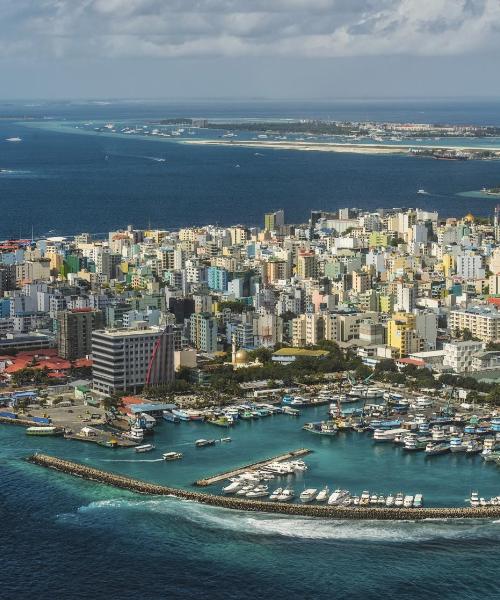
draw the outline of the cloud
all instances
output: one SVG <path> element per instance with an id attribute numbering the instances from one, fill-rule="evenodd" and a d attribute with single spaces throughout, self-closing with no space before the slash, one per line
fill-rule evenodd
<path id="1" fill-rule="evenodd" d="M 153 57 L 157 58 L 266 56 L 299 57 L 326 57 L 407 54 L 429 56 L 451 55 L 500 50 L 500 0 L 17 0 L 0 3 L 2 30 L 0 34 L 0 57 L 93 58 Z"/>

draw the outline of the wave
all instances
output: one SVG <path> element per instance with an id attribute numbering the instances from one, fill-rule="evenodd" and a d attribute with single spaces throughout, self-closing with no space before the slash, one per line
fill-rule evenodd
<path id="1" fill-rule="evenodd" d="M 177 520 L 182 519 L 189 524 L 214 530 L 222 530 L 247 535 L 296 539 L 376 542 L 393 543 L 411 543 L 438 540 L 470 540 L 487 538 L 500 542 L 500 521 L 483 519 L 445 520 L 430 519 L 425 521 L 369 521 L 320 519 L 258 513 L 252 513 L 202 505 L 195 502 L 168 497 L 144 499 L 125 499 L 119 498 L 96 501 L 77 509 L 79 514 L 91 513 L 97 511 L 134 511 L 146 514 L 150 513 L 173 517 Z"/>

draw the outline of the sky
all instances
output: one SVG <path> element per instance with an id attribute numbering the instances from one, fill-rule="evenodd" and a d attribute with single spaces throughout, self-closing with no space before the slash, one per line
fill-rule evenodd
<path id="1" fill-rule="evenodd" d="M 261 98 L 298 99 L 398 97 L 492 97 L 500 95 L 500 0 L 0 0 L 0 98 Z"/>

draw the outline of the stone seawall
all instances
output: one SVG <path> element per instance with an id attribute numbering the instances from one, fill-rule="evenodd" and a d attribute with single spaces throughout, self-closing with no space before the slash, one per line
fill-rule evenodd
<path id="1" fill-rule="evenodd" d="M 208 505 L 237 510 L 336 519 L 365 520 L 414 520 L 433 519 L 500 518 L 500 506 L 472 508 L 400 508 L 368 507 L 344 508 L 325 505 L 295 504 L 283 504 L 242 498 L 218 496 L 155 484 L 135 479 L 43 454 L 35 454 L 26 459 L 31 463 L 96 482 L 148 495 L 167 495 Z"/>

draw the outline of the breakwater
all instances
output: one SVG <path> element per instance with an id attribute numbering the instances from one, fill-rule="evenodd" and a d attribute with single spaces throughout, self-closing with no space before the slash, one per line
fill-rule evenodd
<path id="1" fill-rule="evenodd" d="M 16 418 L 6 417 L 0 415 L 0 423 L 5 424 L 9 424 L 27 427 L 32 427 L 48 425 L 43 423 L 38 423 L 30 419 Z"/>
<path id="2" fill-rule="evenodd" d="M 500 518 L 500 506 L 472 508 L 399 508 L 369 507 L 346 508 L 324 505 L 284 504 L 241 498 L 225 497 L 175 488 L 147 482 L 122 475 L 98 469 L 74 462 L 43 454 L 35 454 L 26 459 L 31 463 L 88 480 L 148 495 L 171 496 L 204 504 L 236 510 L 323 518 L 357 520 L 413 520 L 436 519 Z"/>
<path id="3" fill-rule="evenodd" d="M 273 462 L 280 462 L 304 456 L 312 452 L 305 447 L 300 449 L 291 451 L 280 455 L 249 464 L 230 470 L 196 481 L 194 485 L 201 487 L 206 487 L 238 475 L 246 471 L 262 468 Z"/>

